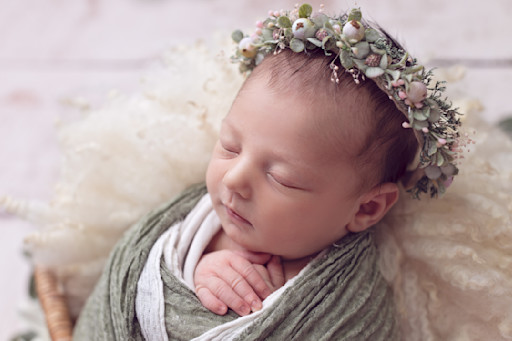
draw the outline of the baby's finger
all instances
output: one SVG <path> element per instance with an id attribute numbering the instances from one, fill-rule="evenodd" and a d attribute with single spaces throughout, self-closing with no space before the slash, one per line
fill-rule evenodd
<path id="1" fill-rule="evenodd" d="M 234 292 L 248 304 L 252 311 L 260 310 L 262 306 L 261 300 L 251 283 L 244 277 L 244 273 L 247 273 L 251 271 L 255 271 L 254 269 L 250 270 L 245 270 L 245 272 L 239 273 L 239 270 L 244 268 L 244 264 L 250 268 L 255 267 L 244 259 L 233 259 L 230 264 L 232 267 L 223 268 L 222 271 L 217 271 L 217 276 L 226 282 Z M 224 303 L 231 307 L 228 301 L 223 300 Z"/>
<path id="2" fill-rule="evenodd" d="M 285 276 L 283 268 L 280 257 L 274 255 L 270 261 L 267 265 L 267 269 L 270 277 L 271 282 L 274 288 L 274 290 L 278 288 L 279 288 L 285 284 Z"/>
<path id="3" fill-rule="evenodd" d="M 251 263 L 255 264 L 259 264 L 263 265 L 267 263 L 271 259 L 272 255 L 268 253 L 258 252 L 254 252 L 246 250 L 235 250 L 233 252 L 241 256 L 246 259 Z"/>
<path id="4" fill-rule="evenodd" d="M 197 296 L 201 302 L 203 306 L 212 312 L 218 315 L 226 315 L 228 307 L 224 303 L 214 296 L 208 288 L 201 286 L 197 286 L 195 290 Z"/>
<path id="5" fill-rule="evenodd" d="M 250 314 L 251 310 L 250 303 L 246 302 L 239 293 L 235 292 L 239 289 L 242 282 L 237 282 L 240 280 L 229 280 L 235 277 L 241 278 L 241 276 L 237 274 L 231 269 L 225 269 L 221 278 L 213 277 L 209 279 L 208 288 L 216 298 L 225 304 L 239 315 L 244 316 Z M 250 289 L 249 285 L 245 283 L 246 286 Z M 255 297 L 254 293 L 252 297 Z"/>
<path id="6" fill-rule="evenodd" d="M 252 264 L 245 259 L 240 257 L 236 257 L 231 260 L 231 264 L 234 270 L 243 277 L 248 284 L 248 288 L 244 285 L 240 285 L 240 290 L 236 290 L 242 297 L 252 299 L 249 295 L 254 291 L 259 298 L 263 299 L 270 295 L 272 291 L 271 285 L 267 284 L 261 274 L 257 270 L 258 265 Z M 259 300 L 257 300 L 258 306 L 261 308 Z M 257 306 L 255 310 L 260 310 Z"/>

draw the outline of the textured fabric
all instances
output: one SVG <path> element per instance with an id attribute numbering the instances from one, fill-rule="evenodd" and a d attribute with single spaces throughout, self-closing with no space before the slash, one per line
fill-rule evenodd
<path id="1" fill-rule="evenodd" d="M 165 306 L 165 326 L 170 340 L 189 340 L 195 338 L 205 339 L 269 340 L 398 340 L 392 294 L 379 272 L 376 261 L 377 253 L 374 245 L 372 231 L 358 234 L 350 234 L 313 261 L 285 286 L 277 299 L 272 300 L 270 306 L 252 318 L 250 323 L 240 328 L 242 319 L 231 311 L 223 317 L 211 313 L 202 306 L 192 290 L 169 270 L 162 258 L 161 267 Z M 204 187 L 195 187 L 182 195 L 178 200 L 155 211 L 130 230 L 116 247 L 96 288 L 79 319 L 75 332 L 75 340 L 143 340 L 141 329 L 135 313 L 135 301 L 136 285 L 152 246 L 165 231 L 177 221 L 182 220 L 205 192 Z M 263 304 L 268 306 L 267 298 Z"/>
<path id="2" fill-rule="evenodd" d="M 165 312 L 163 284 L 161 269 L 161 263 L 163 258 L 166 268 L 170 269 L 173 276 L 179 279 L 190 289 L 194 291 L 193 273 L 204 251 L 214 236 L 221 228 L 220 220 L 213 209 L 209 194 L 205 194 L 183 221 L 177 222 L 162 235 L 152 247 L 145 265 L 138 282 L 136 300 L 136 315 L 141 327 L 144 338 L 148 341 L 167 341 L 168 339 L 165 323 Z"/>
<path id="3" fill-rule="evenodd" d="M 131 228 L 116 245 L 111 254 L 100 279 L 80 315 L 75 328 L 73 340 L 143 340 L 139 324 L 135 315 L 135 298 L 138 279 L 149 254 L 151 247 L 162 234 L 175 222 L 183 219 L 206 191 L 204 185 L 199 185 L 190 188 L 170 203 L 164 205 L 149 214 Z"/>

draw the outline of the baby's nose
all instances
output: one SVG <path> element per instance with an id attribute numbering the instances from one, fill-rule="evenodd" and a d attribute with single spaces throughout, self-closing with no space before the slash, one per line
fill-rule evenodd
<path id="1" fill-rule="evenodd" d="M 224 175 L 223 179 L 223 183 L 229 190 L 245 199 L 249 198 L 252 192 L 251 188 L 251 184 L 252 170 L 250 163 L 245 159 L 240 156 L 237 160 L 233 160 L 229 168 Z"/>

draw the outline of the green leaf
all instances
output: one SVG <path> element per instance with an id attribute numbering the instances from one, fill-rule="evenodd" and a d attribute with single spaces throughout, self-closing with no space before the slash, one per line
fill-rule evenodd
<path id="1" fill-rule="evenodd" d="M 408 55 L 407 51 L 403 56 L 401 60 L 397 63 L 389 65 L 391 66 L 389 67 L 395 69 L 398 68 L 405 66 L 407 61 Z"/>
<path id="2" fill-rule="evenodd" d="M 258 53 L 255 58 L 255 64 L 256 66 L 260 64 L 263 60 L 264 58 L 264 54 L 262 53 Z"/>
<path id="3" fill-rule="evenodd" d="M 364 41 L 363 42 L 359 42 L 356 44 L 352 50 L 354 53 L 355 57 L 359 59 L 363 59 L 367 57 L 370 51 L 370 47 L 368 43 L 369 42 Z"/>
<path id="4" fill-rule="evenodd" d="M 428 140 L 428 144 L 427 153 L 428 156 L 431 156 L 437 152 L 437 147 L 436 143 L 432 140 Z"/>
<path id="5" fill-rule="evenodd" d="M 356 65 L 358 69 L 364 72 L 368 67 L 365 63 L 365 61 L 363 60 L 357 59 L 353 59 L 353 61 Z"/>
<path id="6" fill-rule="evenodd" d="M 421 130 L 426 127 L 428 128 L 428 124 L 429 125 L 427 121 L 417 121 L 415 120 L 413 124 L 413 128 L 417 130 Z"/>
<path id="7" fill-rule="evenodd" d="M 278 19 L 278 23 L 279 27 L 284 28 L 290 28 L 292 27 L 292 23 L 288 17 L 284 16 L 280 16 Z"/>
<path id="8" fill-rule="evenodd" d="M 505 132 L 512 138 L 512 118 L 508 118 L 503 120 L 498 123 L 499 127 Z"/>
<path id="9" fill-rule="evenodd" d="M 299 17 L 302 18 L 308 18 L 312 13 L 312 6 L 308 4 L 303 4 L 299 9 Z"/>
<path id="10" fill-rule="evenodd" d="M 350 13 L 348 17 L 348 21 L 356 20 L 357 21 L 361 21 L 362 17 L 362 14 L 360 9 L 358 8 L 353 8 Z"/>
<path id="11" fill-rule="evenodd" d="M 368 67 L 365 72 L 365 75 L 369 78 L 375 78 L 380 76 L 384 74 L 384 70 L 378 67 Z"/>
<path id="12" fill-rule="evenodd" d="M 431 122 L 436 122 L 440 119 L 441 115 L 441 113 L 437 108 L 433 108 L 432 110 L 431 108 L 428 119 Z"/>
<path id="13" fill-rule="evenodd" d="M 244 36 L 241 30 L 235 30 L 232 34 L 231 36 L 234 42 L 238 43 L 242 40 Z"/>
<path id="14" fill-rule="evenodd" d="M 386 53 L 387 52 L 383 49 L 380 49 L 375 46 L 376 45 L 371 44 L 370 47 L 372 51 L 373 52 L 380 55 L 385 55 Z"/>
<path id="15" fill-rule="evenodd" d="M 406 74 L 412 74 L 420 71 L 423 70 L 424 67 L 421 65 L 416 65 L 405 69 L 404 72 Z"/>
<path id="16" fill-rule="evenodd" d="M 354 63 L 351 57 L 349 52 L 345 50 L 342 50 L 339 57 L 340 59 L 341 64 L 346 70 L 351 69 L 354 67 Z"/>
<path id="17" fill-rule="evenodd" d="M 322 41 L 319 40 L 315 38 L 307 38 L 308 41 L 312 43 L 318 47 L 322 47 Z"/>
<path id="18" fill-rule="evenodd" d="M 400 71 L 398 70 L 392 70 L 386 69 L 386 73 L 390 74 L 392 77 L 394 81 L 398 80 L 400 76 Z"/>
<path id="19" fill-rule="evenodd" d="M 312 21 L 318 28 L 322 28 L 327 23 L 329 19 L 325 14 L 321 13 L 318 14 L 314 16 L 316 17 L 310 19 L 312 20 Z"/>
<path id="20" fill-rule="evenodd" d="M 293 51 L 298 53 L 303 51 L 305 47 L 304 42 L 301 40 L 296 38 L 292 38 L 290 42 L 290 49 Z"/>
<path id="21" fill-rule="evenodd" d="M 382 56 L 380 62 L 379 67 L 385 70 L 387 69 L 388 65 L 388 58 L 386 54 L 385 54 L 383 55 Z"/>
<path id="22" fill-rule="evenodd" d="M 328 30 L 334 31 L 333 25 L 332 25 L 330 21 L 326 21 L 328 22 L 325 22 L 324 26 L 326 27 L 324 28 L 330 29 Z"/>
<path id="23" fill-rule="evenodd" d="M 441 152 L 440 152 L 436 154 L 437 158 L 437 166 L 442 166 L 444 162 L 444 158 Z"/>
<path id="24" fill-rule="evenodd" d="M 372 43 L 379 39 L 381 37 L 378 31 L 372 28 L 367 28 L 365 31 L 365 40 L 368 42 Z"/>
<path id="25" fill-rule="evenodd" d="M 286 28 L 284 31 L 285 38 L 289 40 L 290 40 L 294 37 L 293 32 L 291 28 Z"/>
<path id="26" fill-rule="evenodd" d="M 264 28 L 263 30 L 262 28 L 262 35 L 263 41 L 266 41 L 273 40 L 273 30 L 268 28 Z"/>
<path id="27" fill-rule="evenodd" d="M 425 121 L 427 118 L 427 117 L 424 112 L 419 110 L 415 110 L 413 114 L 414 118 L 417 120 L 421 121 Z"/>

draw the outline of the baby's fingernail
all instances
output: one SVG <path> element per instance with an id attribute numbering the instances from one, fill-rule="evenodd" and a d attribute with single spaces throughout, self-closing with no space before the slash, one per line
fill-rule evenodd
<path id="1" fill-rule="evenodd" d="M 215 310 L 217 310 L 216 314 L 221 315 L 225 315 L 227 312 L 227 307 L 225 306 L 220 306 Z"/>
<path id="2" fill-rule="evenodd" d="M 256 300 L 251 303 L 251 308 L 253 312 L 258 311 L 262 309 L 262 303 L 260 301 L 256 301 Z"/>
<path id="3" fill-rule="evenodd" d="M 239 312 L 240 310 L 241 316 L 244 316 L 250 314 L 251 310 L 248 306 L 244 305 L 245 306 L 240 307 Z"/>

